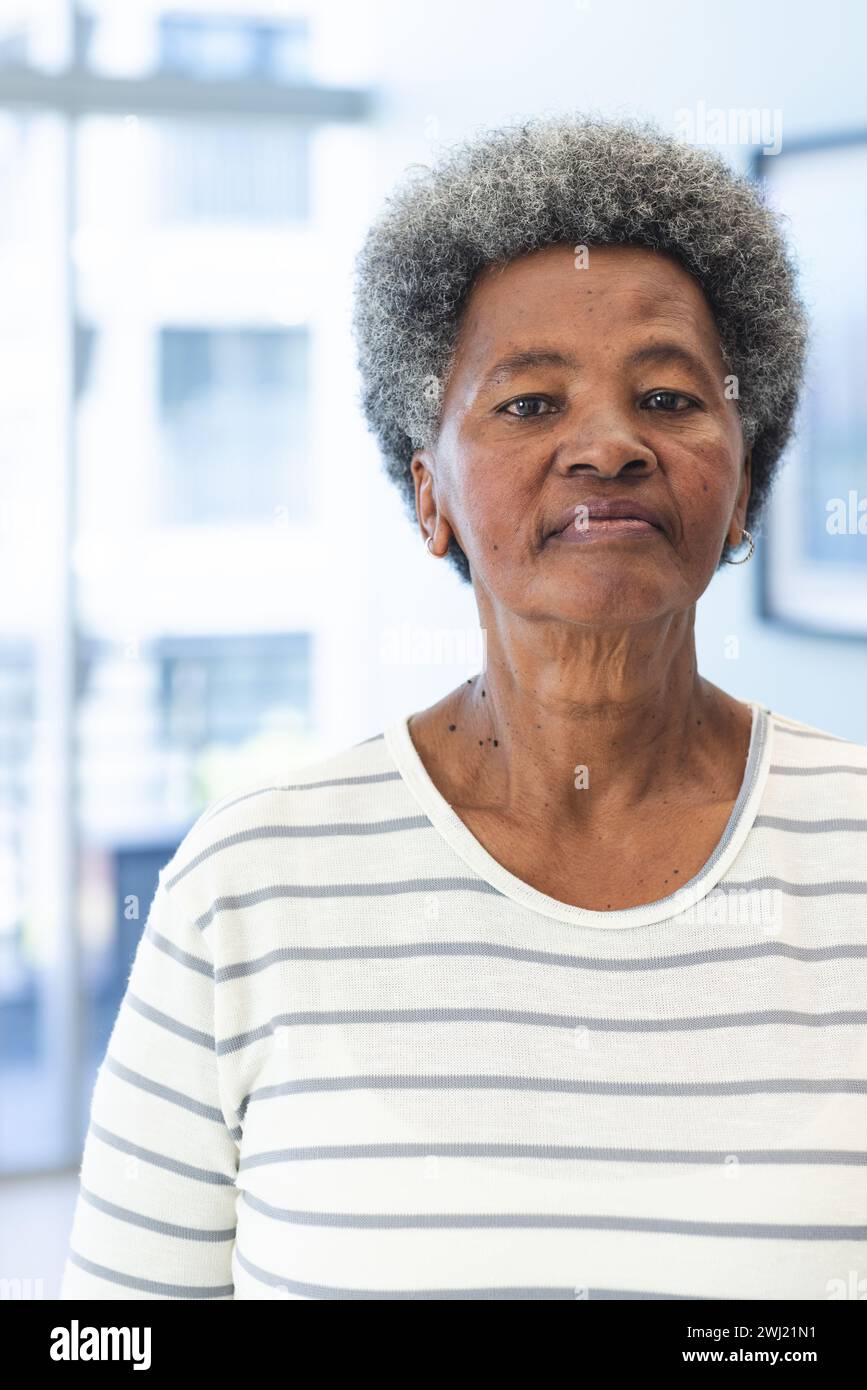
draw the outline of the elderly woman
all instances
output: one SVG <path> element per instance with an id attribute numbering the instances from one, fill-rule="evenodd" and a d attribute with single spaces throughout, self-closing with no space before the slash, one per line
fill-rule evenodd
<path id="1" fill-rule="evenodd" d="M 356 320 L 365 412 L 433 557 L 447 557 L 472 585 L 487 643 L 486 669 L 439 700 L 338 755 L 209 806 L 163 870 L 95 1090 L 63 1290 L 65 1298 L 297 1299 L 850 1298 L 867 1274 L 867 931 L 867 749 L 718 689 L 696 671 L 694 608 L 721 564 L 745 560 L 796 410 L 807 335 L 792 267 L 770 209 L 724 162 L 638 123 L 556 117 L 484 134 L 408 179 L 372 229 L 359 257 Z"/>

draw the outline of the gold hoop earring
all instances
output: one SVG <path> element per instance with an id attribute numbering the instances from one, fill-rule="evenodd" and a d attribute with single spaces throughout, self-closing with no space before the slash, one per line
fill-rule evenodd
<path id="1" fill-rule="evenodd" d="M 433 536 L 428 536 L 425 543 L 427 551 L 431 555 L 435 558 L 439 558 L 434 555 L 432 547 L 433 543 Z"/>
<path id="2" fill-rule="evenodd" d="M 742 559 L 738 560 L 727 559 L 727 563 L 734 564 L 743 564 L 751 559 L 755 549 L 755 542 L 750 532 L 745 527 L 742 531 L 741 542 L 746 537 L 749 544 L 749 548 L 747 553 Z"/>

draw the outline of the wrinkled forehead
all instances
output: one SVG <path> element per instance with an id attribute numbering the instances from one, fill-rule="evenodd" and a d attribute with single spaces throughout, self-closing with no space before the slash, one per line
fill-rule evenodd
<path id="1" fill-rule="evenodd" d="M 518 350 L 545 341 L 581 353 L 582 349 L 604 350 L 607 356 L 633 349 L 637 337 L 652 340 L 656 333 L 674 336 L 716 370 L 722 365 L 719 336 L 711 309 L 697 280 L 673 256 L 642 247 L 621 246 L 579 247 L 557 245 L 483 268 L 476 278 L 463 309 L 456 345 L 452 377 L 486 374 L 505 350 Z"/>
<path id="2" fill-rule="evenodd" d="M 464 308 L 464 319 L 468 322 L 482 313 L 513 313 L 548 312 L 559 303 L 565 309 L 595 312 L 594 299 L 644 318 L 669 309 L 711 314 L 700 284 L 677 259 L 665 252 L 634 246 L 578 246 L 558 244 L 508 260 L 484 266 L 474 280 Z"/>

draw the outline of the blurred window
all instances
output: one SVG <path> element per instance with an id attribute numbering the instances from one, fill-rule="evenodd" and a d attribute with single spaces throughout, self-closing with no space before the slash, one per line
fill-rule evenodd
<path id="1" fill-rule="evenodd" d="M 271 0 L 174 6 L 150 0 L 127 5 L 110 0 L 0 0 L 0 373 L 0 583 L 9 601 L 0 609 L 0 1172 L 48 1169 L 77 1162 L 92 1090 L 160 869 L 206 804 L 239 785 L 282 778 L 321 752 L 329 714 L 313 701 L 344 600 L 317 540 L 323 504 L 321 461 L 335 422 L 313 403 L 336 304 L 343 309 L 352 211 L 328 221 L 312 191 L 334 208 L 342 127 L 359 120 L 365 92 L 317 85 L 309 72 L 312 17 Z M 343 347 L 328 357 L 328 388 L 351 403 L 353 382 Z M 355 487 L 351 453 L 337 439 L 336 457 Z M 31 77 L 41 105 L 21 96 Z M 129 110 L 117 105 L 123 82 L 129 83 Z"/>

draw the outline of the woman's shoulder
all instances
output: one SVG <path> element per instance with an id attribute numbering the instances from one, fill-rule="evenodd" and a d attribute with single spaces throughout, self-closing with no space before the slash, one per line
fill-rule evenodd
<path id="1" fill-rule="evenodd" d="M 867 745 L 827 728 L 813 724 L 765 707 L 769 718 L 771 740 L 769 778 L 780 806 L 831 827 L 833 821 L 847 819 L 849 829 L 867 831 Z"/>
<path id="2" fill-rule="evenodd" d="M 389 755 L 382 731 L 371 737 L 288 770 L 270 780 L 237 784 L 231 791 L 207 803 L 159 875 L 165 889 L 191 913 L 197 915 L 205 898 L 213 899 L 226 891 L 270 880 L 279 864 L 287 864 L 286 846 L 293 842 L 310 847 L 316 842 L 333 841 L 336 834 L 364 834 L 367 824 L 396 814 L 401 804 L 401 777 Z M 310 862 L 310 853 L 296 855 L 298 862 Z"/>
<path id="3" fill-rule="evenodd" d="M 288 769 L 284 775 L 237 785 L 223 796 L 208 803 L 187 833 L 187 838 L 223 833 L 228 823 L 238 830 L 247 821 L 261 819 L 263 811 L 291 818 L 297 813 L 304 814 L 312 806 L 337 807 L 354 790 L 374 787 L 389 779 L 391 765 L 383 733 L 379 732 L 372 737 Z"/>
<path id="4" fill-rule="evenodd" d="M 763 706 L 769 718 L 774 733 L 781 734 L 780 746 L 789 750 L 793 758 L 797 758 L 799 751 L 806 762 L 814 761 L 814 754 L 818 752 L 823 756 L 830 751 L 840 753 L 845 749 L 846 756 L 851 756 L 856 763 L 867 765 L 867 745 L 823 726 L 818 726 L 785 714 L 767 706 Z"/>

